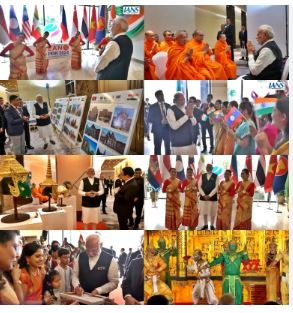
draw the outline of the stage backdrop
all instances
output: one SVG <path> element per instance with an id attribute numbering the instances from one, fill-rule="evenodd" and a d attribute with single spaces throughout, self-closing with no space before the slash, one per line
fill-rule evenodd
<path id="1" fill-rule="evenodd" d="M 52 111 L 51 118 L 52 124 L 60 131 L 62 130 L 65 119 L 65 116 L 69 99 L 68 97 L 66 98 L 59 98 L 55 100 L 54 107 Z"/>
<path id="2" fill-rule="evenodd" d="M 92 96 L 83 138 L 82 149 L 86 154 L 111 155 L 115 155 L 128 154 L 130 148 L 131 142 L 138 116 L 138 114 L 142 98 L 142 89 L 137 89 L 135 90 L 121 91 L 108 93 L 94 94 Z"/>
<path id="3" fill-rule="evenodd" d="M 77 97 L 73 97 L 69 98 L 69 102 L 67 108 L 65 116 L 65 121 L 63 127 L 63 134 L 68 140 L 72 145 L 76 145 L 78 137 L 81 121 L 83 115 L 85 103 L 87 97 L 85 96 L 81 96 Z"/>

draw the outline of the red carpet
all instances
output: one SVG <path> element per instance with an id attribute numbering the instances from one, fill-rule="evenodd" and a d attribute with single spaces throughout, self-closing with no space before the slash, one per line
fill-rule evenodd
<path id="1" fill-rule="evenodd" d="M 97 224 L 96 225 L 96 230 L 106 230 L 108 229 L 106 224 L 102 222 L 101 222 Z M 84 224 L 81 222 L 77 222 L 76 227 L 77 230 L 84 230 Z M 92 224 L 91 224 L 88 229 L 88 230 L 92 230 Z"/>

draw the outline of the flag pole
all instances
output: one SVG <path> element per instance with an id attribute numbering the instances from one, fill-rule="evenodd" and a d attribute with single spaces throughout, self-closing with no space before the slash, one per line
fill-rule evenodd
<path id="1" fill-rule="evenodd" d="M 271 191 L 270 193 L 269 191 L 268 196 L 269 207 L 266 208 L 269 210 L 273 210 L 271 207 Z"/>
<path id="2" fill-rule="evenodd" d="M 277 211 L 276 209 L 275 213 L 282 213 L 282 211 L 279 211 L 279 204 L 277 200 Z"/>

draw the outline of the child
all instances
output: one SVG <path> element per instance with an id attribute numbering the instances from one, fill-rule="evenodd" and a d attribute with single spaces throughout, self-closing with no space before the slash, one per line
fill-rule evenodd
<path id="1" fill-rule="evenodd" d="M 47 274 L 46 275 L 43 284 L 43 304 L 52 304 L 59 305 L 61 304 L 60 295 L 61 277 L 58 271 L 54 270 L 52 270 Z"/>
<path id="2" fill-rule="evenodd" d="M 59 265 L 54 269 L 59 272 L 61 279 L 60 293 L 61 292 L 68 292 L 72 291 L 71 285 L 72 277 L 72 269 L 69 265 L 70 261 L 70 254 L 69 250 L 62 248 L 60 248 L 58 252 L 59 260 Z"/>

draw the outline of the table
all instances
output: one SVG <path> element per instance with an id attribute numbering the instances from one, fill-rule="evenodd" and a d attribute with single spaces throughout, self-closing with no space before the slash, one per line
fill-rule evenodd
<path id="1" fill-rule="evenodd" d="M 105 299 L 109 299 L 108 298 L 100 296 L 92 296 L 88 293 L 85 293 L 81 296 L 79 296 L 72 292 L 63 292 L 65 293 L 60 293 L 60 298 L 65 300 L 72 301 L 77 301 L 80 303 L 90 305 L 101 305 L 105 304 Z"/>
<path id="2" fill-rule="evenodd" d="M 38 215 L 36 218 L 36 212 L 30 212 L 28 213 L 31 217 L 31 218 L 23 222 L 17 223 L 2 223 L 1 220 L 4 216 L 9 215 L 7 214 L 0 215 L 0 230 L 38 230 L 43 229 L 43 223 L 41 218 L 39 214 Z"/>

